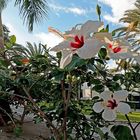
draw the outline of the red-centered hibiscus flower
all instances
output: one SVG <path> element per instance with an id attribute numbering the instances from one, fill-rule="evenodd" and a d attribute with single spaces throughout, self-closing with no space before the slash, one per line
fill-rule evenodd
<path id="1" fill-rule="evenodd" d="M 135 54 L 131 51 L 131 47 L 130 43 L 126 40 L 122 38 L 118 39 L 113 39 L 111 33 L 105 32 L 100 32 L 93 35 L 95 36 L 95 37 L 101 41 L 105 42 L 105 45 L 108 51 L 108 56 L 109 54 L 110 58 L 115 59 L 120 59 L 133 58 Z"/>
<path id="2" fill-rule="evenodd" d="M 128 43 L 130 42 L 128 42 L 124 39 L 118 39 L 110 41 L 108 38 L 105 38 L 105 42 L 109 45 L 107 46 L 108 48 L 109 56 L 113 59 L 120 59 L 133 58 L 133 54 L 134 55 L 132 51 L 131 50 L 131 45 Z"/>
<path id="3" fill-rule="evenodd" d="M 110 121 L 111 121 L 115 120 L 116 116 L 116 112 L 120 112 L 124 114 L 128 114 L 130 111 L 130 106 L 126 103 L 123 102 L 127 99 L 128 93 L 126 90 L 119 90 L 121 91 L 117 91 L 113 93 L 110 91 L 105 91 L 100 94 L 100 98 L 104 100 L 103 101 L 95 103 L 93 107 L 93 110 L 98 113 L 102 112 L 103 110 L 102 116 L 105 120 Z"/>
<path id="4" fill-rule="evenodd" d="M 80 30 L 78 27 L 78 30 L 76 25 L 71 31 L 66 31 L 65 34 L 63 34 L 57 31 L 53 30 L 51 30 L 51 32 L 55 31 L 55 33 L 64 38 L 64 41 L 60 43 L 56 46 L 51 49 L 51 51 L 60 52 L 61 50 L 62 54 L 62 55 L 60 63 L 60 68 L 64 68 L 66 66 L 71 62 L 73 54 L 77 53 L 79 57 L 83 59 L 88 59 L 93 57 L 97 54 L 100 49 L 104 44 L 104 42 L 100 41 L 94 37 L 91 36 L 89 36 L 95 32 L 98 32 L 99 28 L 104 24 L 102 22 L 92 21 L 87 21 L 85 24 L 81 25 Z"/>

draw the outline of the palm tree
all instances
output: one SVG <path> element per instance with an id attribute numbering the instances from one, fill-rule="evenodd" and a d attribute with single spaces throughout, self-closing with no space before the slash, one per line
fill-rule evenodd
<path id="1" fill-rule="evenodd" d="M 135 4 L 135 9 L 125 11 L 124 17 L 120 19 L 121 22 L 129 24 L 127 25 L 129 26 L 119 28 L 114 31 L 118 33 L 117 35 L 120 36 L 125 36 L 125 38 L 126 38 L 130 41 L 131 41 L 133 45 L 139 45 L 140 43 L 140 38 L 138 37 L 140 34 L 140 0 L 137 0 Z"/>
<path id="2" fill-rule="evenodd" d="M 33 27 L 34 23 L 39 23 L 42 19 L 46 17 L 48 9 L 46 0 L 15 0 L 15 5 L 13 6 L 18 6 L 19 8 L 19 12 L 23 19 L 23 23 L 24 23 L 28 26 L 28 30 L 29 32 L 33 31 Z M 7 6 L 9 0 L 0 0 L 0 47 L 3 48 L 4 48 L 3 30 L 2 21 L 2 13 L 3 9 Z"/>
<path id="3" fill-rule="evenodd" d="M 18 45 L 14 46 L 12 50 L 13 50 L 17 51 L 15 52 L 23 56 L 24 57 L 31 59 L 29 58 L 34 57 L 35 57 L 39 55 L 45 55 L 46 52 L 48 52 L 46 45 L 42 45 L 40 42 L 38 45 L 36 43 L 32 44 L 29 42 L 27 42 L 26 46 L 19 45 L 17 44 Z M 15 55 L 14 53 L 13 55 Z"/>
<path id="4" fill-rule="evenodd" d="M 113 31 L 114 32 L 116 33 L 116 37 L 123 37 L 129 41 L 133 47 L 133 51 L 139 53 L 140 48 L 139 44 L 140 46 L 140 36 L 139 38 L 140 34 L 140 0 L 137 0 L 135 4 L 135 8 L 130 10 L 125 11 L 124 18 L 123 16 L 119 21 L 124 23 L 128 25 L 124 27 L 121 27 Z M 133 62 L 135 62 L 134 59 L 128 59 L 127 61 L 123 60 L 121 60 L 118 64 L 118 68 L 124 67 L 124 64 L 129 64 L 127 65 L 131 66 L 136 63 Z"/>

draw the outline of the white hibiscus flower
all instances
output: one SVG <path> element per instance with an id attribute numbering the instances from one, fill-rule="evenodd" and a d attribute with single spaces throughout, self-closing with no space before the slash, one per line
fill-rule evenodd
<path id="1" fill-rule="evenodd" d="M 102 22 L 95 21 L 90 21 L 92 20 L 88 21 L 84 24 L 79 26 L 81 27 L 79 28 L 78 29 L 76 25 L 71 31 L 64 32 L 66 33 L 64 34 L 63 34 L 55 30 L 49 30 L 52 32 L 56 31 L 54 32 L 65 39 L 65 40 L 58 45 L 52 48 L 51 51 L 60 52 L 61 50 L 62 54 L 62 57 L 60 63 L 60 68 L 64 68 L 66 66 L 71 62 L 73 54 L 78 54 L 79 57 L 83 59 L 88 59 L 94 57 L 100 49 L 104 44 L 104 42 L 98 40 L 98 39 L 91 37 L 94 32 L 98 32 L 99 28 L 100 28 L 104 25 L 103 24 Z"/>
<path id="2" fill-rule="evenodd" d="M 128 92 L 125 90 L 119 90 L 121 91 L 117 91 L 113 93 L 114 92 L 109 91 L 105 91 L 100 94 L 100 98 L 104 100 L 103 101 L 95 103 L 93 106 L 93 110 L 98 113 L 102 112 L 103 111 L 102 115 L 103 119 L 107 121 L 111 121 L 115 120 L 116 116 L 116 112 L 120 112 L 124 114 L 128 114 L 130 111 L 131 110 L 129 105 L 126 103 L 122 102 L 123 100 L 124 102 L 128 95 Z"/>
<path id="3" fill-rule="evenodd" d="M 135 55 L 135 53 L 130 50 L 132 49 L 130 43 L 126 40 L 122 38 L 118 39 L 114 39 L 114 41 L 111 34 L 112 33 L 104 32 L 99 33 L 101 32 L 97 33 L 94 36 L 100 40 L 106 43 L 105 45 L 108 51 L 108 53 L 110 57 L 110 58 L 115 59 L 120 59 L 133 58 Z"/>
<path id="4" fill-rule="evenodd" d="M 109 52 L 109 56 L 113 59 L 120 59 L 133 58 L 133 52 L 131 50 L 131 46 L 127 40 L 120 38 L 122 39 L 116 39 L 112 41 L 107 38 L 105 38 L 105 42 L 109 44 L 108 47 Z"/>

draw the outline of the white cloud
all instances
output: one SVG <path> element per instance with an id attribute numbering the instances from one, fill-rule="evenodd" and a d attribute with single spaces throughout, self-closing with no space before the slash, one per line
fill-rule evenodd
<path id="1" fill-rule="evenodd" d="M 27 45 L 26 44 L 27 41 L 33 43 L 33 42 L 38 43 L 40 42 L 44 44 L 47 44 L 48 47 L 54 47 L 54 46 L 59 44 L 59 43 L 63 41 L 63 39 L 57 36 L 52 33 L 46 33 L 42 32 L 34 34 L 30 34 L 19 31 L 16 30 L 15 26 L 10 23 L 6 23 L 5 25 L 9 28 L 10 32 L 10 35 L 14 35 L 12 34 L 16 35 L 16 40 L 17 40 L 16 42 L 23 45 Z"/>
<path id="2" fill-rule="evenodd" d="M 60 11 L 67 13 L 72 13 L 76 15 L 85 15 L 87 12 L 88 11 L 82 8 L 76 7 L 75 6 L 69 7 L 62 6 L 51 3 L 49 4 L 50 10 L 52 8 L 55 12 L 62 12 Z M 57 13 L 57 14 L 58 14 L 59 13 Z"/>
<path id="3" fill-rule="evenodd" d="M 104 3 L 104 4 L 109 6 L 110 7 L 111 7 L 112 14 L 106 14 L 104 15 L 104 19 L 106 19 L 106 20 L 114 23 L 118 23 L 120 18 L 122 18 L 124 14 L 124 13 L 126 10 L 135 8 L 134 3 L 137 1 L 135 0 L 98 0 L 99 2 Z"/>
<path id="4" fill-rule="evenodd" d="M 8 28 L 10 32 L 10 35 L 15 35 L 16 37 L 16 42 L 23 45 L 27 45 L 26 44 L 27 41 L 33 43 L 31 42 L 35 42 L 38 43 L 39 41 L 33 34 L 29 34 L 26 32 L 18 31 L 16 28 L 16 26 L 10 23 L 5 23 L 5 24 Z"/>
<path id="5" fill-rule="evenodd" d="M 83 9 L 75 7 L 71 8 L 68 9 L 68 10 L 73 13 L 80 15 L 82 15 L 86 13 L 87 12 Z"/>
<path id="6" fill-rule="evenodd" d="M 63 39 L 51 33 L 47 33 L 41 32 L 42 33 L 35 34 L 35 38 L 36 36 L 43 44 L 47 44 L 48 48 L 54 47 L 54 46 L 59 44 L 59 43 L 63 41 Z"/>

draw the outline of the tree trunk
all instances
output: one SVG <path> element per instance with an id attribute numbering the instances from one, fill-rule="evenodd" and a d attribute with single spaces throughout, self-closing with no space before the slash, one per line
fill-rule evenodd
<path id="1" fill-rule="evenodd" d="M 4 39 L 3 30 L 2 17 L 2 12 L 0 12 L 0 50 L 4 48 Z"/>

